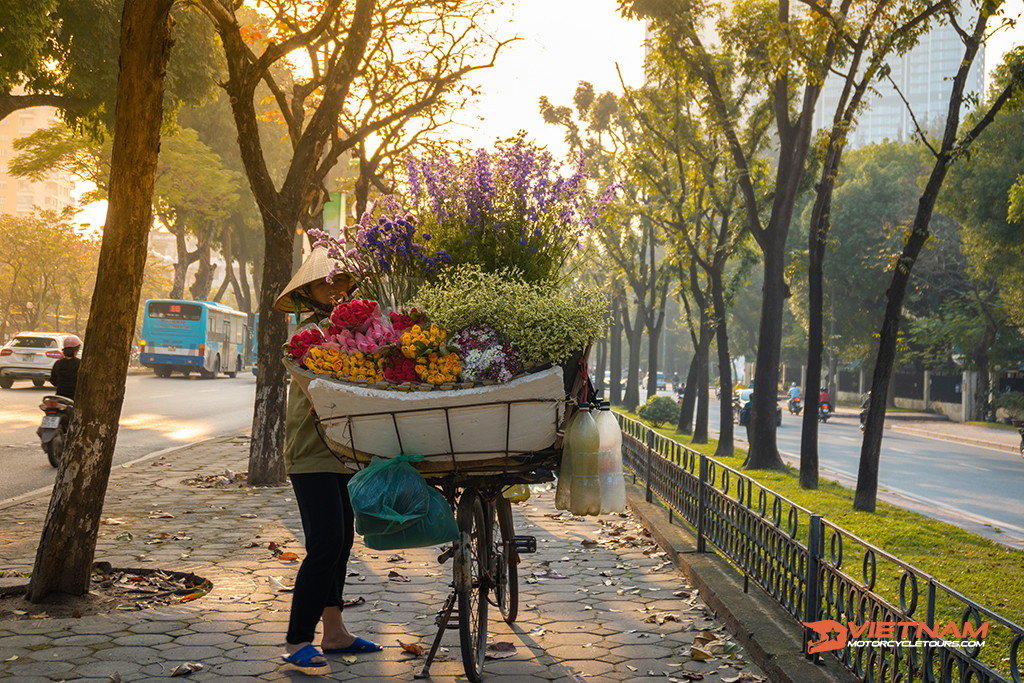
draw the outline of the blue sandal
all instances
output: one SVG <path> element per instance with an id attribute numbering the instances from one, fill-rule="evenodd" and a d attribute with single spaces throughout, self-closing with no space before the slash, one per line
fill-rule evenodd
<path id="1" fill-rule="evenodd" d="M 377 652 L 383 650 L 381 646 L 371 641 L 356 637 L 353 643 L 343 648 L 324 649 L 324 654 L 352 654 L 372 652 Z"/>
<path id="2" fill-rule="evenodd" d="M 288 669 L 296 670 L 308 675 L 326 675 L 331 671 L 328 662 L 316 663 L 311 662 L 316 657 L 323 657 L 323 655 L 317 648 L 310 644 L 306 645 L 290 655 L 282 655 L 281 658 Z"/>

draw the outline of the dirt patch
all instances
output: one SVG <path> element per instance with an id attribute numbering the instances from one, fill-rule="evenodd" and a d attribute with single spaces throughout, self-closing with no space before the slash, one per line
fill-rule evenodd
<path id="1" fill-rule="evenodd" d="M 5 585 L 0 593 L 0 620 L 75 618 L 116 612 L 135 611 L 184 603 L 200 598 L 211 590 L 213 585 L 210 581 L 194 574 L 155 569 L 128 569 L 112 568 L 108 563 L 98 562 L 94 567 L 90 591 L 84 597 L 58 593 L 50 596 L 42 603 L 30 603 L 25 596 L 29 578 L 20 581 L 10 575 L 5 576 Z"/>

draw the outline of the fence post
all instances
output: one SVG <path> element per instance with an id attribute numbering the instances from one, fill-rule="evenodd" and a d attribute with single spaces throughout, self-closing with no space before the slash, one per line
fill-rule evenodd
<path id="1" fill-rule="evenodd" d="M 819 621 L 821 616 L 821 604 L 822 590 L 820 572 L 820 566 L 824 548 L 824 539 L 822 519 L 821 515 L 812 514 L 809 521 L 808 542 L 807 540 L 808 559 L 804 581 L 804 622 L 811 622 Z M 807 646 L 804 644 L 806 659 L 815 660 L 818 656 L 806 653 Z M 810 634 L 810 629 L 805 628 L 805 634 Z"/>
<path id="2" fill-rule="evenodd" d="M 654 431 L 648 428 L 646 442 L 645 481 L 645 500 L 649 503 L 653 502 L 651 477 L 652 469 L 653 448 L 654 436 Z"/>
<path id="3" fill-rule="evenodd" d="M 700 453 L 699 468 L 698 497 L 697 526 L 697 552 L 701 553 L 706 552 L 705 529 L 706 520 L 708 467 L 707 456 Z"/>

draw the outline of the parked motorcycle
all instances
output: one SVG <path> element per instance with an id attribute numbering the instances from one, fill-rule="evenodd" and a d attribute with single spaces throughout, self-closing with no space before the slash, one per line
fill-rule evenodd
<path id="1" fill-rule="evenodd" d="M 820 402 L 819 407 L 818 418 L 821 423 L 826 423 L 831 416 L 831 405 L 827 402 Z"/>
<path id="2" fill-rule="evenodd" d="M 790 413 L 794 415 L 799 415 L 802 409 L 802 399 L 798 397 L 790 398 L 788 402 L 788 408 Z"/>
<path id="3" fill-rule="evenodd" d="M 51 466 L 58 467 L 64 447 L 73 412 L 74 400 L 65 397 L 53 395 L 43 396 L 40 408 L 45 413 L 41 424 L 37 431 L 43 449 L 46 453 Z"/>

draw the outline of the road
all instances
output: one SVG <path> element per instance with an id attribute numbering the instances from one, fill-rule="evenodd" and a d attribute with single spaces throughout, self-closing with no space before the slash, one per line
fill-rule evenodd
<path id="1" fill-rule="evenodd" d="M 234 379 L 223 377 L 207 380 L 193 376 L 186 378 L 178 376 L 162 379 L 150 374 L 131 375 L 127 378 L 126 391 L 113 463 L 115 467 L 152 452 L 193 442 L 197 440 L 234 432 L 251 425 L 256 378 L 250 373 L 241 373 Z M 35 433 L 43 415 L 38 406 L 43 395 L 53 392 L 52 388 L 36 389 L 28 382 L 16 382 L 11 390 L 0 390 L 0 469 L 4 474 L 0 479 L 0 501 L 40 488 L 52 486 L 56 470 L 50 466 Z"/>
<path id="2" fill-rule="evenodd" d="M 890 421 L 884 433 L 879 469 L 879 489 L 890 502 L 954 524 L 1011 546 L 1024 549 L 1024 462 L 1018 453 L 901 433 L 888 428 L 896 422 Z M 862 440 L 857 417 L 851 414 L 834 418 L 819 428 L 819 462 L 823 477 L 836 480 L 855 488 Z M 795 467 L 799 466 L 800 438 L 803 417 L 789 414 L 785 402 L 779 402 L 783 409 L 783 423 L 777 432 L 777 443 L 784 460 Z M 718 402 L 712 399 L 709 427 L 716 434 L 718 424 Z M 736 427 L 737 440 L 745 440 L 745 429 Z"/>

